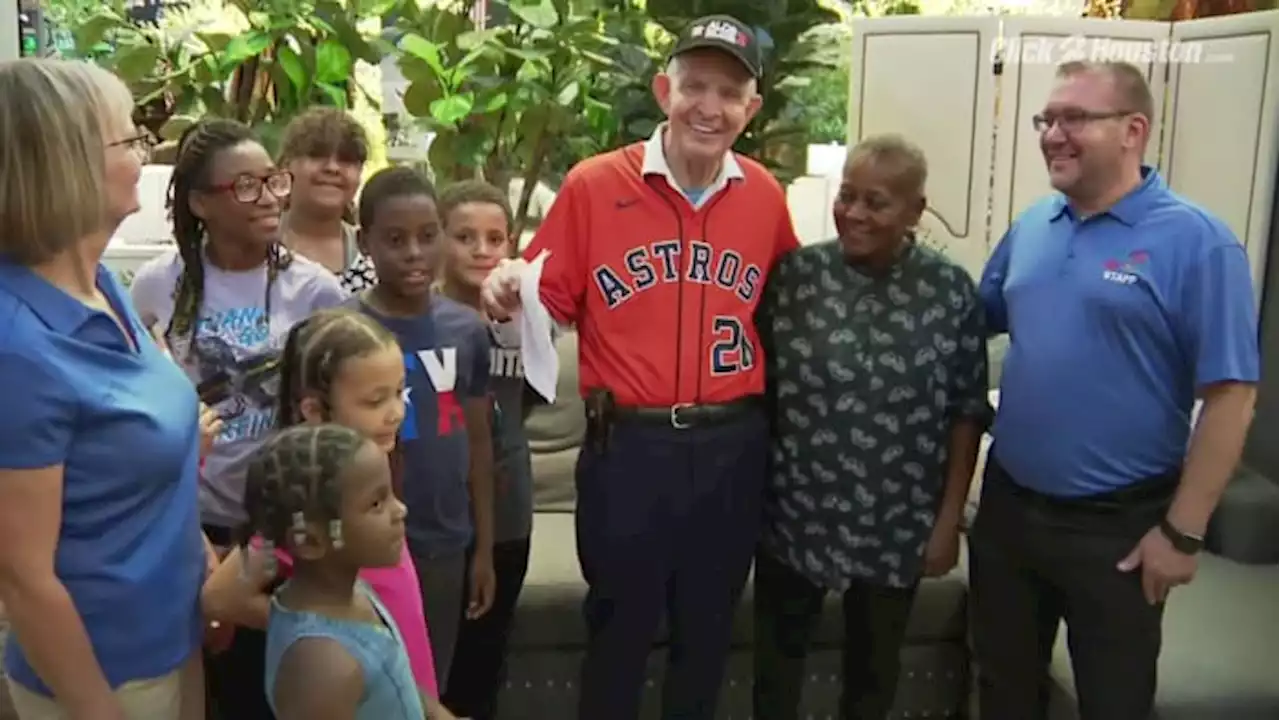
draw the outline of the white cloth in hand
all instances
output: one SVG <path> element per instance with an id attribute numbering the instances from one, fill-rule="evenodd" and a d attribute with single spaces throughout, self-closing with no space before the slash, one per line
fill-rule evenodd
<path id="1" fill-rule="evenodd" d="M 542 271 L 549 252 L 543 251 L 530 263 L 512 263 L 512 267 L 518 268 L 521 308 L 518 312 L 522 340 L 521 353 L 526 382 L 549 403 L 555 403 L 558 372 L 558 358 L 553 339 L 554 322 L 540 299 L 539 288 Z"/>

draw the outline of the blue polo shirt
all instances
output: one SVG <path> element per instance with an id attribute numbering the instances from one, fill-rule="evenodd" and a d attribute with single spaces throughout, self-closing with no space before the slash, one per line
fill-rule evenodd
<path id="1" fill-rule="evenodd" d="M 199 648 L 203 630 L 198 597 L 205 569 L 197 502 L 198 403 L 193 386 L 180 369 L 156 347 L 112 274 L 99 266 L 96 283 L 138 342 L 135 352 L 114 319 L 69 296 L 26 268 L 0 259 L 0 448 L 0 468 L 14 470 L 64 465 L 62 519 L 54 560 L 55 571 L 79 611 L 99 664 L 113 688 L 133 679 L 160 677 L 176 669 Z M 51 694 L 28 663 L 20 643 L 12 637 L 5 650 L 4 668 L 12 679 L 37 693 Z"/>
<path id="2" fill-rule="evenodd" d="M 992 432 L 994 456 L 1018 483 L 1051 496 L 1081 496 L 1102 493 L 1179 469 L 1185 454 L 1196 391 L 1210 384 L 1229 381 L 1258 382 L 1259 372 L 1258 327 L 1249 264 L 1243 247 L 1220 220 L 1171 191 L 1155 169 L 1143 168 L 1143 182 L 1108 211 L 1082 220 L 1061 195 L 1047 197 L 1024 212 L 1002 239 L 985 270 L 979 289 L 992 333 L 1008 332 L 1011 344 L 1002 369 L 1000 403 Z"/>

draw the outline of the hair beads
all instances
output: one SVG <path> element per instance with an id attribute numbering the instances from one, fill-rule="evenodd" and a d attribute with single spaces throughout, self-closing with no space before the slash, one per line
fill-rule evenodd
<path id="1" fill-rule="evenodd" d="M 237 541 L 244 548 L 254 536 L 262 536 L 264 550 L 271 550 L 305 534 L 308 523 L 317 523 L 328 529 L 329 539 L 335 549 L 342 546 L 340 511 L 342 473 L 368 441 L 356 431 L 337 425 L 299 425 L 282 430 L 261 447 L 250 460 L 246 483 L 245 504 L 248 519 L 241 529 Z"/>

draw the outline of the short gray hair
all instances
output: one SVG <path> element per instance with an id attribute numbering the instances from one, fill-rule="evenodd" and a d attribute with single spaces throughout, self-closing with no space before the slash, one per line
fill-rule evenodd
<path id="1" fill-rule="evenodd" d="M 74 246 L 86 236 L 102 230 L 107 220 L 105 179 L 107 133 L 116 118 L 129 118 L 134 102 L 124 82 L 109 72 L 90 62 L 31 58 L 0 63 L 0 174 L 0 219 L 5 231 L 0 233 L 0 253 L 19 263 L 30 265 L 43 262 Z"/>
<path id="2" fill-rule="evenodd" d="M 849 150 L 845 166 L 846 170 L 857 161 L 866 160 L 878 164 L 882 163 L 891 166 L 896 173 L 904 189 L 923 195 L 928 178 L 928 166 L 926 156 L 919 146 L 899 134 L 881 134 L 864 138 Z"/>

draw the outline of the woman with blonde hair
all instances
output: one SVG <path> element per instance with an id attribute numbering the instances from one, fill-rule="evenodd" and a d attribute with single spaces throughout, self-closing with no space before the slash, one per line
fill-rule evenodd
<path id="1" fill-rule="evenodd" d="M 123 219 L 138 209 L 137 182 L 152 140 L 131 122 L 133 101 L 124 83 L 106 71 L 85 62 L 27 59 L 0 64 L 0 304 L 0 477 L 0 596 L 13 632 L 3 658 L 14 707 L 22 720 L 196 720 L 204 715 L 199 653 L 203 631 L 198 597 L 209 559 L 199 527 L 196 472 L 200 435 L 196 389 L 154 342 L 118 281 L 100 262 L 110 237 Z"/>

